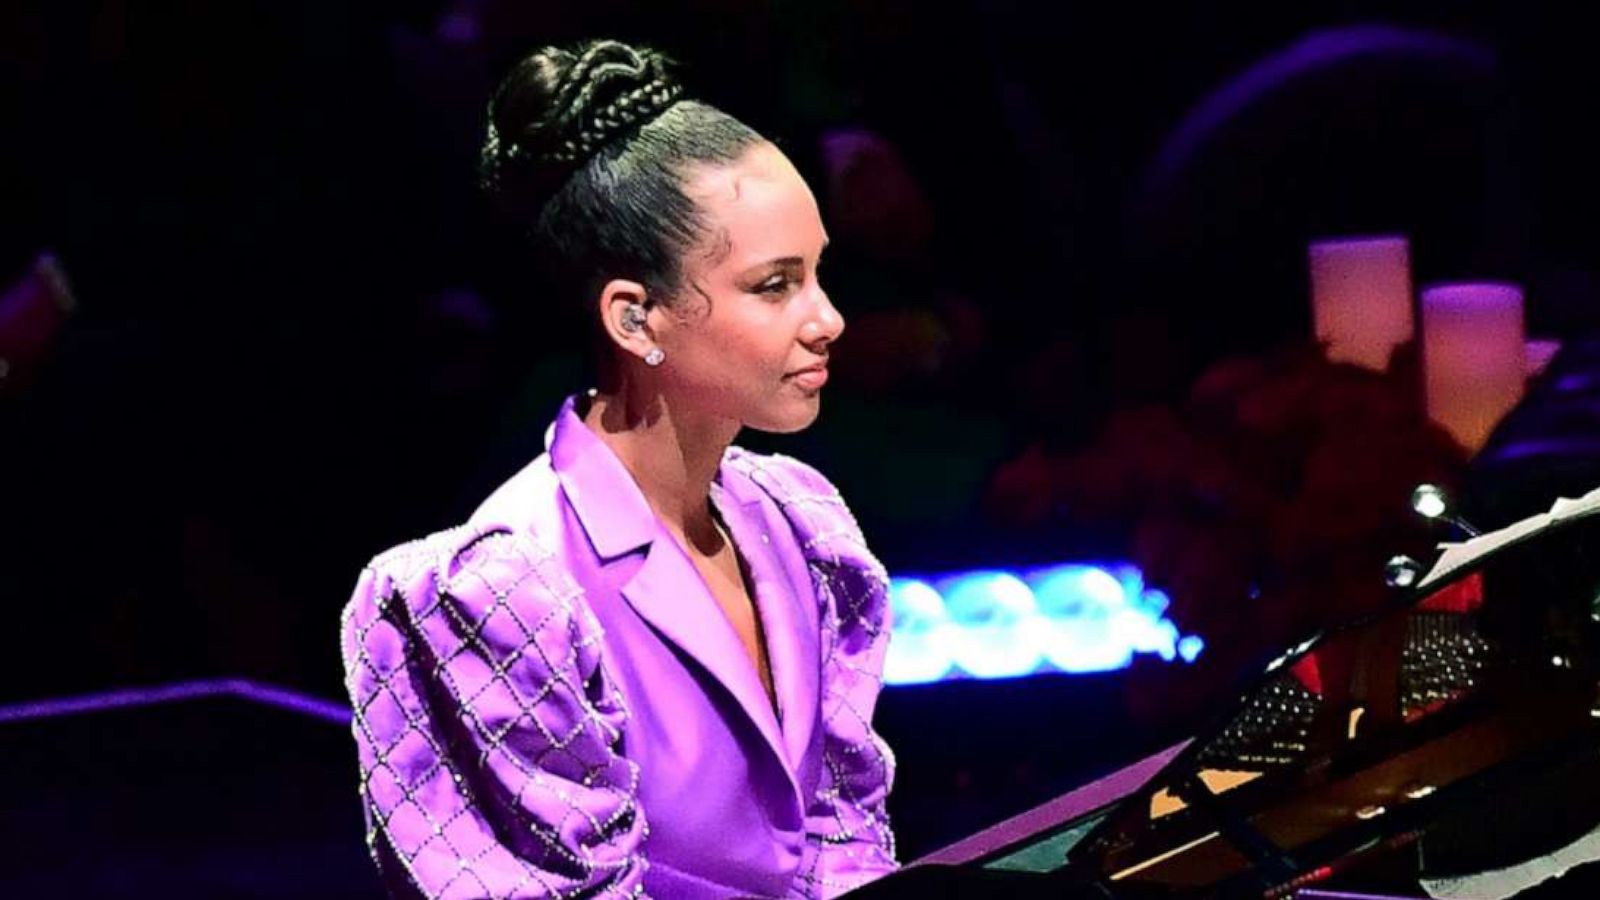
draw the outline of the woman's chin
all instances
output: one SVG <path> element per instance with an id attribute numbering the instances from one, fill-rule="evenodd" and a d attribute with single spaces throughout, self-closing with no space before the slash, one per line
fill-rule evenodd
<path id="1" fill-rule="evenodd" d="M 804 395 L 799 400 L 789 400 L 764 410 L 759 418 L 748 419 L 745 423 L 746 427 L 767 433 L 786 434 L 802 431 L 815 422 L 820 413 L 820 392 Z"/>

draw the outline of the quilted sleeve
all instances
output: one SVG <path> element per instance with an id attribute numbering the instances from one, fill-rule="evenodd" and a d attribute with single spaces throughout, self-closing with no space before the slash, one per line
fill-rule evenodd
<path id="1" fill-rule="evenodd" d="M 461 528 L 397 548 L 374 559 L 362 574 L 344 615 L 342 647 L 359 759 L 369 847 L 392 894 L 433 898 L 637 897 L 643 895 L 645 817 L 637 802 L 638 770 L 619 750 L 628 713 L 601 667 L 600 628 L 571 577 L 528 536 L 504 530 Z"/>

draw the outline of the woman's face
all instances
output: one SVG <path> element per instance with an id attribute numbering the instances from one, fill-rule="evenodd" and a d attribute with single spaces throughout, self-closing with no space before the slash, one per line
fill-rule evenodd
<path id="1" fill-rule="evenodd" d="M 817 269 L 827 239 L 813 195 L 789 160 L 772 144 L 755 145 L 736 164 L 705 167 L 691 174 L 686 193 L 699 204 L 707 227 L 700 244 L 683 260 L 684 290 L 669 309 L 653 310 L 650 320 L 666 359 L 658 371 L 663 389 L 706 413 L 767 432 L 792 432 L 805 428 L 817 418 L 829 346 L 842 332 L 845 323 L 818 282 Z"/>

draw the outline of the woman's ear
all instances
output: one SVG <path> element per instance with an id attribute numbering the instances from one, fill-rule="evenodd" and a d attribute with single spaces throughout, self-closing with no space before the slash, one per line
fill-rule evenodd
<path id="1" fill-rule="evenodd" d="M 658 313 L 642 283 L 625 279 L 613 279 L 603 286 L 598 297 L 598 309 L 603 330 L 609 340 L 625 352 L 642 359 L 656 346 L 655 332 L 652 326 Z"/>

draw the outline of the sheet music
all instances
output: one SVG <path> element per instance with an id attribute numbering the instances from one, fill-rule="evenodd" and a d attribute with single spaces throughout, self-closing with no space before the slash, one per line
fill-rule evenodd
<path id="1" fill-rule="evenodd" d="M 1481 535 L 1464 542 L 1439 544 L 1442 555 L 1419 585 L 1419 590 L 1425 589 L 1487 554 L 1509 544 L 1553 525 L 1600 511 L 1600 487 L 1577 499 L 1558 498 L 1548 512 L 1535 515 L 1498 530 Z"/>

